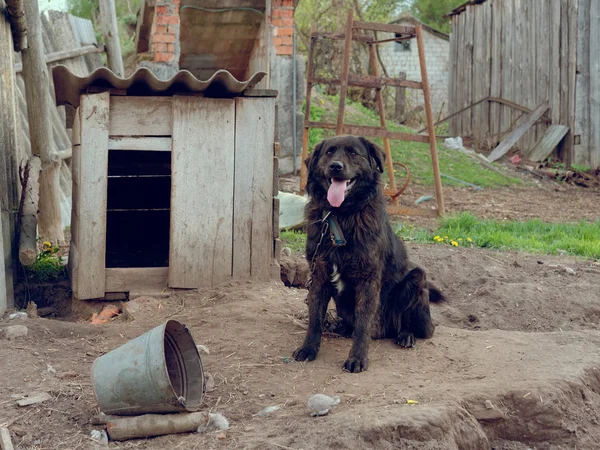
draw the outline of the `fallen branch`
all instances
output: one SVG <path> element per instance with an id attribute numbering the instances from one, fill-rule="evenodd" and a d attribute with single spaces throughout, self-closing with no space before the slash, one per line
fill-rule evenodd
<path id="1" fill-rule="evenodd" d="M 207 414 L 202 412 L 194 413 L 170 414 L 164 415 L 150 414 L 133 417 L 121 418 L 108 421 L 106 425 L 108 434 L 111 440 L 116 441 L 122 441 L 131 439 L 152 437 L 170 434 L 193 432 L 208 422 L 209 418 Z"/>
<path id="2" fill-rule="evenodd" d="M 9 430 L 6 428 L 0 428 L 0 449 L 5 450 L 14 450 Z"/>

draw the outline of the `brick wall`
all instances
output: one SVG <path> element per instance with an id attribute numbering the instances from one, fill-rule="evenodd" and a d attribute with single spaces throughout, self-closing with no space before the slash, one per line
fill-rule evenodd
<path id="1" fill-rule="evenodd" d="M 434 117 L 438 117 L 441 111 L 444 116 L 448 110 L 449 57 L 449 41 L 431 33 L 424 29 L 423 34 L 428 78 L 430 86 Z M 409 50 L 405 50 L 402 45 L 394 42 L 383 44 L 380 48 L 382 59 L 390 76 L 397 77 L 400 72 L 405 72 L 408 80 L 421 81 L 419 59 L 416 39 L 411 39 Z M 421 90 L 406 89 L 407 112 L 411 109 L 423 104 L 423 96 Z M 392 34 L 382 34 L 379 39 L 394 38 Z M 394 110 L 393 103 L 387 106 L 390 112 Z M 400 25 L 414 26 L 409 21 Z"/>
<path id="2" fill-rule="evenodd" d="M 154 62 L 161 63 L 168 63 L 178 65 L 180 50 L 179 38 L 180 28 L 180 18 L 179 14 L 180 0 L 156 0 L 155 15 L 150 36 L 150 51 Z"/>
<path id="3" fill-rule="evenodd" d="M 294 8 L 293 4 L 293 0 L 272 0 L 271 20 L 273 35 L 273 44 L 277 55 L 292 55 L 293 53 Z"/>

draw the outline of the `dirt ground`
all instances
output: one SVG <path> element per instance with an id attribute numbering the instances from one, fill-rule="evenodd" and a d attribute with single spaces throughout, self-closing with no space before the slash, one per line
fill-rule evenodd
<path id="1" fill-rule="evenodd" d="M 600 322 L 599 267 L 588 261 L 438 246 L 409 246 L 412 256 L 429 270 L 430 275 L 448 294 L 452 302 L 432 308 L 437 328 L 435 336 L 407 351 L 396 347 L 391 341 L 374 341 L 371 347 L 369 371 L 359 374 L 344 373 L 341 367 L 351 345 L 350 340 L 326 335 L 316 362 L 294 363 L 290 355 L 303 338 L 306 314 L 305 291 L 285 288 L 282 284 L 231 283 L 212 290 L 172 292 L 170 297 L 156 300 L 155 307 L 135 315 L 133 322 L 120 319 L 100 327 L 70 320 L 26 319 L 0 322 L 0 328 L 17 323 L 29 327 L 29 336 L 0 344 L 0 424 L 14 420 L 10 427 L 16 449 L 92 449 L 90 418 L 98 412 L 90 381 L 90 368 L 95 358 L 171 318 L 189 325 L 197 343 L 209 347 L 210 355 L 202 354 L 205 370 L 213 374 L 217 388 L 205 396 L 205 408 L 222 413 L 232 423 L 225 440 L 197 433 L 110 444 L 110 448 L 179 449 L 225 448 L 230 449 L 393 449 L 592 449 L 600 447 Z M 306 411 L 306 401 L 314 392 L 341 396 L 341 402 L 327 417 L 311 418 Z M 49 391 L 53 399 L 38 405 L 20 408 L 15 405 L 16 398 L 31 391 Z M 476 420 L 488 399 L 504 417 L 493 421 Z M 256 415 L 263 407 L 279 405 L 281 409 L 264 418 Z M 573 269 L 575 274 L 568 274 L 559 264 Z M 417 400 L 419 404 L 409 405 L 406 400 Z M 57 373 L 48 372 L 49 364 Z"/>
<path id="2" fill-rule="evenodd" d="M 544 450 L 600 448 L 600 264 L 587 260 L 434 245 L 408 245 L 409 251 L 450 298 L 450 303 L 432 306 L 437 329 L 434 337 L 407 351 L 388 341 L 372 342 L 369 371 L 354 375 L 341 371 L 352 341 L 330 335 L 325 336 L 316 362 L 295 363 L 290 356 L 303 339 L 306 320 L 305 290 L 285 288 L 282 283 L 230 283 L 211 290 L 170 292 L 127 320 L 121 317 L 106 325 L 90 326 L 90 314 L 102 304 L 80 304 L 58 310 L 68 315 L 60 319 L 1 319 L 0 325 L 0 427 L 8 425 L 16 450 L 92 449 L 90 418 L 99 412 L 89 376 L 93 360 L 171 318 L 188 325 L 197 343 L 209 347 L 210 354 L 201 353 L 205 370 L 213 375 L 217 388 L 205 395 L 203 410 L 222 413 L 231 423 L 224 440 L 213 434 L 184 434 L 110 444 L 110 448 L 137 449 L 403 449 Z M 517 188 L 476 191 L 457 188 L 444 189 L 448 211 L 468 210 L 480 217 L 521 220 L 536 217 L 553 222 L 600 218 L 600 192 L 543 181 Z M 341 396 L 341 402 L 327 417 L 311 418 L 305 404 L 314 392 Z M 35 406 L 19 407 L 14 403 L 24 394 L 47 391 L 53 398 Z M 10 342 L 3 339 L 3 330 L 12 325 L 27 325 L 29 335 Z M 432 188 L 413 185 L 401 199 L 408 205 L 422 195 L 431 194 Z M 262 418 L 258 414 L 264 407 L 277 405 L 282 408 Z M 406 220 L 422 226 L 435 223 L 423 218 Z M 282 182 L 293 187 L 297 177 Z"/>

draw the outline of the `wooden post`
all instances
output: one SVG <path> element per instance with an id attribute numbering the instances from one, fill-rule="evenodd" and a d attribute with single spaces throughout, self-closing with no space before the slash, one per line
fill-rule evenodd
<path id="1" fill-rule="evenodd" d="M 124 68 L 119 37 L 115 3 L 115 0 L 100 0 L 99 4 L 102 27 L 105 40 L 108 66 L 117 76 L 122 77 L 124 76 Z"/>
<path id="2" fill-rule="evenodd" d="M 16 215 L 14 213 L 18 207 L 17 174 L 18 129 L 17 89 L 13 68 L 13 46 L 11 34 L 11 29 L 4 10 L 0 2 L 0 163 L 0 318 L 2 315 L 2 311 L 13 306 L 13 251 L 15 235 L 14 227 Z"/>
<path id="3" fill-rule="evenodd" d="M 314 73 L 314 64 L 313 60 L 314 56 L 315 38 L 313 35 L 316 31 L 316 24 L 312 25 L 310 40 L 310 47 L 308 56 L 307 73 L 307 88 L 305 100 L 305 114 L 303 138 L 300 168 L 301 179 L 300 186 L 301 191 L 304 192 L 307 182 L 307 173 L 308 171 L 305 162 L 308 157 L 308 150 L 310 113 L 312 90 L 312 84 Z"/>
<path id="4" fill-rule="evenodd" d="M 345 39 L 343 61 L 342 70 L 340 78 L 340 96 L 336 129 L 336 135 L 339 135 L 343 133 L 344 124 L 345 106 L 347 93 L 350 62 L 350 55 L 352 46 L 353 24 L 353 9 L 348 10 L 348 17 L 347 21 Z"/>
<path id="5" fill-rule="evenodd" d="M 396 87 L 395 105 L 395 109 L 394 114 L 396 121 L 401 122 L 405 113 L 406 101 L 406 87 Z M 402 80 L 406 80 L 406 73 L 400 71 L 398 79 Z"/>
<path id="6" fill-rule="evenodd" d="M 38 156 L 32 155 L 23 171 L 24 175 L 23 177 L 26 182 L 26 187 L 22 196 L 23 200 L 21 212 L 19 242 L 19 260 L 22 265 L 29 266 L 33 264 L 36 260 L 38 251 L 36 241 L 38 221 L 38 210 L 40 186 L 40 174 L 42 163 Z"/>
<path id="7" fill-rule="evenodd" d="M 23 64 L 23 73 L 26 90 L 28 119 L 29 125 L 32 156 L 38 156 L 41 160 L 41 166 L 42 172 L 39 176 L 40 182 L 39 205 L 34 205 L 34 209 L 39 211 L 39 231 L 41 236 L 54 243 L 65 241 L 61 219 L 59 176 L 60 161 L 53 147 L 53 139 L 50 110 L 49 79 L 45 59 L 38 3 L 34 1 L 28 1 L 24 3 L 28 27 L 28 48 L 22 52 Z M 38 177 L 32 173 L 35 166 L 31 165 L 30 180 Z M 37 248 L 27 250 L 37 252 Z"/>
<path id="8" fill-rule="evenodd" d="M 391 152 L 391 147 L 389 138 L 385 137 L 383 140 L 386 157 L 386 164 L 388 172 L 388 177 L 391 191 L 395 193 L 397 189 L 395 179 L 393 165 L 393 160 Z M 380 124 L 382 128 L 386 128 L 385 108 L 383 98 L 381 91 L 381 88 L 376 88 L 376 98 L 380 119 Z M 372 44 L 368 47 L 369 53 L 369 59 L 373 75 L 376 79 L 380 77 L 379 70 L 375 50 Z M 398 199 L 397 197 L 392 200 L 393 205 L 398 205 Z"/>
<path id="9" fill-rule="evenodd" d="M 438 215 L 441 216 L 445 214 L 445 210 L 444 203 L 439 163 L 432 108 L 431 107 L 431 98 L 428 80 L 425 56 L 422 29 L 420 24 L 415 27 L 416 33 L 423 91 L 428 133 L 431 153 L 434 177 L 436 197 L 438 208 Z"/>

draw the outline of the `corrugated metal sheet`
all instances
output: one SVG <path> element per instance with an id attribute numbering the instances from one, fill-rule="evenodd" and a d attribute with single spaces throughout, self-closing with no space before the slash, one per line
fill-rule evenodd
<path id="1" fill-rule="evenodd" d="M 75 107 L 79 105 L 80 94 L 87 91 L 91 87 L 101 87 L 127 90 L 131 95 L 150 95 L 155 94 L 166 95 L 172 93 L 203 93 L 207 96 L 214 97 L 233 97 L 254 86 L 266 76 L 266 72 L 257 72 L 248 81 L 239 81 L 232 74 L 225 70 L 219 70 L 206 81 L 201 81 L 196 78 L 189 71 L 181 70 L 170 79 L 165 81 L 158 79 L 148 68 L 138 68 L 129 78 L 121 78 L 105 67 L 99 68 L 85 77 L 79 77 L 73 74 L 67 67 L 60 65 L 53 68 L 52 72 L 55 89 L 57 105 L 69 104 Z"/>

